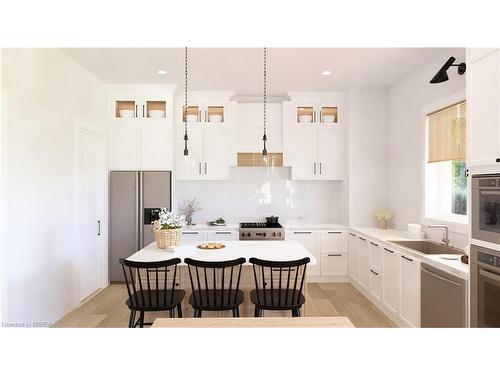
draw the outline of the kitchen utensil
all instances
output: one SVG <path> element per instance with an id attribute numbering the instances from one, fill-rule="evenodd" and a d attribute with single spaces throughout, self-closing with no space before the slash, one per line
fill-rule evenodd
<path id="1" fill-rule="evenodd" d="M 276 225 L 278 224 L 278 220 L 280 218 L 273 215 L 269 217 L 266 217 L 266 221 L 267 225 Z"/>
<path id="2" fill-rule="evenodd" d="M 198 122 L 198 115 L 193 114 L 190 114 L 186 115 L 186 120 L 188 123 L 197 122 Z"/>
<path id="3" fill-rule="evenodd" d="M 300 123 L 311 123 L 312 121 L 313 116 L 311 115 L 299 115 L 298 118 Z"/>
<path id="4" fill-rule="evenodd" d="M 334 123 L 335 121 L 335 116 L 333 115 L 322 115 L 321 119 L 323 123 Z"/>
<path id="5" fill-rule="evenodd" d="M 119 117 L 122 118 L 131 118 L 135 117 L 135 111 L 130 109 L 123 109 L 119 110 Z"/>
<path id="6" fill-rule="evenodd" d="M 151 118 L 161 118 L 165 117 L 165 111 L 163 110 L 159 110 L 155 109 L 153 110 L 149 110 L 148 113 L 148 117 Z"/>
<path id="7" fill-rule="evenodd" d="M 223 120 L 223 116 L 219 114 L 210 114 L 208 117 L 208 121 L 211 122 L 222 122 Z"/>

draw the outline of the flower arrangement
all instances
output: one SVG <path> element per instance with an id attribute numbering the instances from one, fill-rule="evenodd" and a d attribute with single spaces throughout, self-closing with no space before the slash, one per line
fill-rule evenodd
<path id="1" fill-rule="evenodd" d="M 184 217 L 188 226 L 192 224 L 192 218 L 193 214 L 201 210 L 202 208 L 200 204 L 197 200 L 198 199 L 194 198 L 190 200 L 183 200 L 182 204 L 179 205 L 179 211 Z"/>
<path id="2" fill-rule="evenodd" d="M 159 220 L 160 229 L 164 230 L 171 229 L 176 229 L 180 228 L 187 223 L 180 217 L 180 216 L 173 212 L 168 211 L 166 208 L 161 208 L 161 210 L 159 214 Z"/>
<path id="3" fill-rule="evenodd" d="M 375 211 L 375 216 L 377 220 L 378 224 L 379 229 L 387 229 L 387 221 L 391 219 L 392 218 L 392 214 L 388 209 L 382 208 Z"/>

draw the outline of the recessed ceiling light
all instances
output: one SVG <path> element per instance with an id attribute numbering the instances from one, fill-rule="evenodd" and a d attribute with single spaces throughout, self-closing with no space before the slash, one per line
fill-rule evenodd
<path id="1" fill-rule="evenodd" d="M 159 70 L 158 69 L 157 74 L 162 75 L 166 75 L 167 73 L 167 71 L 165 70 Z"/>
<path id="2" fill-rule="evenodd" d="M 322 75 L 325 76 L 329 76 L 333 73 L 329 70 L 326 70 L 322 72 Z"/>

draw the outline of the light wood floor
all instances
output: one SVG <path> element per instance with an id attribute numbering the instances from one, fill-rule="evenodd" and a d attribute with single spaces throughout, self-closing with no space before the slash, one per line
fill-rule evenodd
<path id="1" fill-rule="evenodd" d="M 394 323 L 379 310 L 349 283 L 309 283 L 307 294 L 307 316 L 347 316 L 353 323 L 357 327 L 395 327 Z M 55 323 L 52 327 L 128 327 L 129 311 L 125 304 L 127 293 L 125 285 L 121 284 L 112 284 Z M 157 317 L 168 317 L 168 312 L 146 315 L 146 321 L 152 321 Z"/>

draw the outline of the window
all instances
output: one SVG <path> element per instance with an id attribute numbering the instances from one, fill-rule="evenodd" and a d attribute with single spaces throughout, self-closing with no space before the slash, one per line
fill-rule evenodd
<path id="1" fill-rule="evenodd" d="M 462 223 L 467 223 L 467 179 L 465 175 L 466 166 L 465 162 L 466 152 L 466 103 L 464 101 L 431 113 L 426 116 L 426 155 L 425 178 L 425 215 L 429 218 Z"/>

